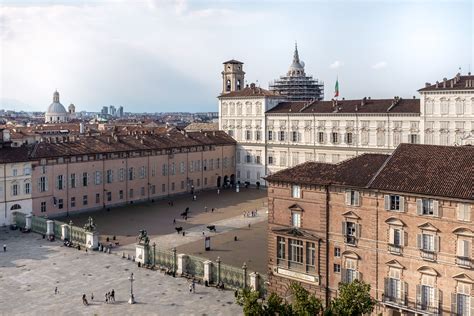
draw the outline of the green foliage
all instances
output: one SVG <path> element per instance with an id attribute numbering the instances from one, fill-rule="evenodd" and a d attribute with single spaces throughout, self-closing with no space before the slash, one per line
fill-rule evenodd
<path id="1" fill-rule="evenodd" d="M 349 284 L 341 284 L 339 290 L 339 296 L 332 300 L 329 307 L 324 310 L 321 300 L 311 294 L 302 286 L 298 283 L 291 283 L 290 290 L 294 301 L 290 304 L 273 292 L 266 301 L 260 299 L 259 292 L 251 290 L 247 288 L 242 290 L 236 291 L 236 303 L 243 307 L 244 316 L 311 316 L 315 315 L 334 316 L 359 316 L 363 314 L 370 314 L 374 309 L 376 302 L 370 295 L 370 285 L 360 281 L 356 280 Z"/>
<path id="2" fill-rule="evenodd" d="M 374 309 L 376 302 L 370 295 L 370 285 L 355 279 L 354 281 L 348 284 L 341 284 L 339 290 L 339 294 L 337 298 L 333 299 L 329 308 L 331 313 L 327 315 L 355 316 L 358 316 L 364 314 L 370 314 Z"/>

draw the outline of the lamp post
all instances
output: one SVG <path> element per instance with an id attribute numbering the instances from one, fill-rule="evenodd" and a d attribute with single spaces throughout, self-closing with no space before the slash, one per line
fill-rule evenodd
<path id="1" fill-rule="evenodd" d="M 133 304 L 135 303 L 133 291 L 133 283 L 135 280 L 133 276 L 133 273 L 131 273 L 130 277 L 128 279 L 130 282 L 130 297 L 128 301 L 129 304 Z"/>

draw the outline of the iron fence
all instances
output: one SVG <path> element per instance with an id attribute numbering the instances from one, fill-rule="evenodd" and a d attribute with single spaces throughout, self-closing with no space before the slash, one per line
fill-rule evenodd
<path id="1" fill-rule="evenodd" d="M 47 223 L 46 225 L 47 219 L 45 218 L 33 216 L 31 218 L 31 230 L 34 232 L 41 234 L 46 234 L 47 230 Z"/>
<path id="2" fill-rule="evenodd" d="M 186 273 L 190 274 L 198 278 L 203 278 L 204 276 L 204 261 L 206 261 L 206 259 L 201 258 L 189 255 L 186 264 Z"/>
<path id="3" fill-rule="evenodd" d="M 164 267 L 172 271 L 175 271 L 176 267 L 176 261 L 175 252 L 168 250 L 160 249 L 156 249 L 155 254 L 155 264 L 159 266 Z"/>
<path id="4" fill-rule="evenodd" d="M 246 285 L 244 279 L 245 278 L 243 269 L 220 263 L 220 280 L 226 285 L 232 288 L 242 288 Z"/>

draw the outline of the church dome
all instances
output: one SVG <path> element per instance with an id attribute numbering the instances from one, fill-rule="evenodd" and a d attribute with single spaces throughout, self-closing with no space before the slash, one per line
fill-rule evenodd
<path id="1" fill-rule="evenodd" d="M 304 62 L 302 61 L 300 61 L 298 51 L 296 43 L 295 45 L 295 49 L 292 63 L 289 68 L 287 75 L 290 76 L 305 76 L 304 67 Z"/>
<path id="2" fill-rule="evenodd" d="M 67 112 L 65 108 L 59 101 L 59 94 L 56 90 L 53 96 L 53 103 L 50 104 L 48 108 L 46 113 L 63 114 L 67 114 Z"/>

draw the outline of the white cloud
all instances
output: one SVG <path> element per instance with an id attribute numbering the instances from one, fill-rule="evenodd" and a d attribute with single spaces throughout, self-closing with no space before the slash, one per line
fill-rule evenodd
<path id="1" fill-rule="evenodd" d="M 378 62 L 372 65 L 371 68 L 376 70 L 381 69 L 387 67 L 387 62 L 383 61 L 379 61 L 381 62 Z"/>
<path id="2" fill-rule="evenodd" d="M 336 69 L 341 67 L 345 64 L 341 61 L 337 60 L 335 61 L 332 63 L 331 63 L 329 67 L 332 69 Z"/>

